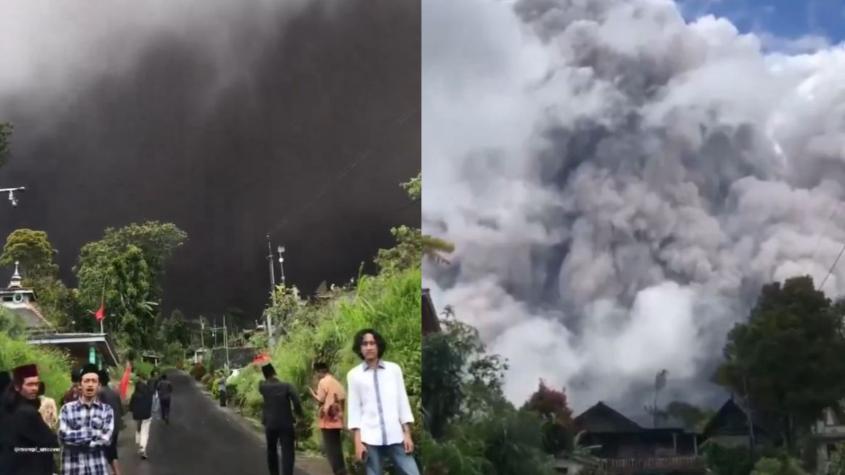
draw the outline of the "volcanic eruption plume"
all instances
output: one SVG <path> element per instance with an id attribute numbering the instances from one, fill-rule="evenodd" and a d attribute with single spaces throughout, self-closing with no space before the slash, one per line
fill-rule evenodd
<path id="1" fill-rule="evenodd" d="M 809 273 L 819 285 L 845 242 L 845 46 L 834 46 L 787 53 L 769 51 L 760 36 L 741 34 L 728 20 L 707 16 L 686 23 L 675 3 L 665 0 L 520 0 L 511 4 L 483 1 L 451 2 L 440 0 L 423 4 L 423 229 L 456 244 L 451 266 L 426 265 L 424 285 L 431 287 L 437 306 L 451 305 L 458 318 L 478 327 L 489 349 L 510 359 L 505 388 L 507 397 L 520 404 L 536 389 L 538 377 L 567 389 L 577 410 L 601 400 L 618 402 L 621 409 L 641 409 L 655 374 L 665 368 L 670 376 L 666 391 L 693 403 L 709 403 L 719 389 L 707 383 L 732 323 L 744 318 L 763 283 Z M 833 298 L 845 292 L 845 266 L 837 267 L 822 289 Z M 463 18 L 474 18 L 473 28 L 466 27 Z"/>

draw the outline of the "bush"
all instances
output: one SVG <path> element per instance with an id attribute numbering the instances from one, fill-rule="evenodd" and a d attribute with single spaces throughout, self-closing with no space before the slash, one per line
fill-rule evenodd
<path id="1" fill-rule="evenodd" d="M 25 340 L 14 338 L 7 334 L 0 332 L 0 368 L 10 370 L 21 365 L 33 363 L 37 364 L 41 381 L 45 382 L 46 395 L 59 402 L 64 393 L 71 385 L 70 373 L 71 365 L 69 359 L 61 352 L 53 348 L 29 345 Z"/>
<path id="2" fill-rule="evenodd" d="M 203 364 L 201 363 L 195 363 L 192 367 L 189 373 L 195 380 L 200 381 L 204 383 L 203 379 L 207 372 Z"/>
<path id="3" fill-rule="evenodd" d="M 15 339 L 23 338 L 25 334 L 25 327 L 19 318 L 11 311 L 0 305 L 0 333 L 3 333 Z"/>
<path id="4" fill-rule="evenodd" d="M 172 365 L 178 367 L 183 364 L 185 351 L 182 345 L 177 341 L 171 341 L 165 345 L 163 357 L 163 364 Z"/>

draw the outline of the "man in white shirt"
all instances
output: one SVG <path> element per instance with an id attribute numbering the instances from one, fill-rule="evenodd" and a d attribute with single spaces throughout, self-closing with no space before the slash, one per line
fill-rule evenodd
<path id="1" fill-rule="evenodd" d="M 419 470 L 413 456 L 414 446 L 411 434 L 411 425 L 414 421 L 401 369 L 398 365 L 381 359 L 388 346 L 383 338 L 373 328 L 358 331 L 354 339 L 353 350 L 364 361 L 347 373 L 348 398 L 347 403 L 347 414 L 348 428 L 353 432 L 356 458 L 365 462 L 367 475 L 383 475 L 383 460 L 390 457 L 399 473 L 406 475 L 419 475 Z"/>

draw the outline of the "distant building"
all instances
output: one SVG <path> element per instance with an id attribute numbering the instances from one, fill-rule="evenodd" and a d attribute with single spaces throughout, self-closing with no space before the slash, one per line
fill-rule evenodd
<path id="1" fill-rule="evenodd" d="M 705 427 L 702 434 L 709 444 L 713 443 L 727 448 L 740 447 L 749 447 L 751 443 L 751 437 L 753 437 L 755 447 L 760 448 L 774 444 L 776 440 L 773 436 L 773 431 L 769 430 L 759 417 L 753 414 L 751 416 L 731 397 L 710 420 Z M 749 419 L 751 423 L 751 430 L 749 430 Z"/>
<path id="2" fill-rule="evenodd" d="M 28 332 L 44 332 L 55 331 L 54 327 L 42 314 L 37 304 L 37 299 L 34 290 L 22 287 L 22 279 L 19 268 L 19 263 L 15 262 L 15 269 L 9 284 L 5 289 L 0 290 L 0 302 L 4 308 L 9 310 L 18 317 L 25 327 Z"/>
<path id="3" fill-rule="evenodd" d="M 578 432 L 577 445 L 582 448 L 589 448 L 592 455 L 601 459 L 601 469 L 604 473 L 637 475 L 644 474 L 705 474 L 705 462 L 699 453 L 699 443 L 700 435 L 680 428 L 645 428 L 600 401 L 573 420 L 575 427 Z"/>
<path id="4" fill-rule="evenodd" d="M 845 441 L 845 418 L 842 417 L 845 407 L 841 407 L 835 409 L 831 408 L 824 409 L 822 416 L 812 429 L 812 439 L 816 448 L 816 461 L 817 473 L 829 473 L 829 469 L 837 450 L 837 446 Z"/>
<path id="5" fill-rule="evenodd" d="M 118 366 L 118 358 L 113 345 L 109 340 L 106 335 L 98 333 L 57 333 L 56 327 L 44 317 L 39 308 L 35 291 L 31 289 L 23 287 L 19 264 L 17 261 L 9 286 L 4 289 L 0 290 L 0 303 L 5 308 L 11 311 L 24 325 L 28 337 L 27 342 L 32 345 L 41 345 L 50 346 L 61 350 L 70 357 L 75 366 L 81 366 L 91 361 L 104 366 Z"/>

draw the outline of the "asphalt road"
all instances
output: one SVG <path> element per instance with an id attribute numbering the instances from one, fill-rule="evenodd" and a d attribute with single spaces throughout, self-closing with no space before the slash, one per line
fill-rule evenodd
<path id="1" fill-rule="evenodd" d="M 218 405 L 200 391 L 190 376 L 184 373 L 175 372 L 167 375 L 174 387 L 169 426 L 160 420 L 152 420 L 147 451 L 148 457 L 145 461 L 138 456 L 134 438 L 135 422 L 131 420 L 131 414 L 125 415 L 125 426 L 119 436 L 119 462 L 122 475 L 269 475 L 266 463 L 266 452 L 263 437 L 236 415 Z M 302 460 L 298 453 L 296 475 L 323 475 L 327 473 L 321 466 L 322 460 Z"/>

